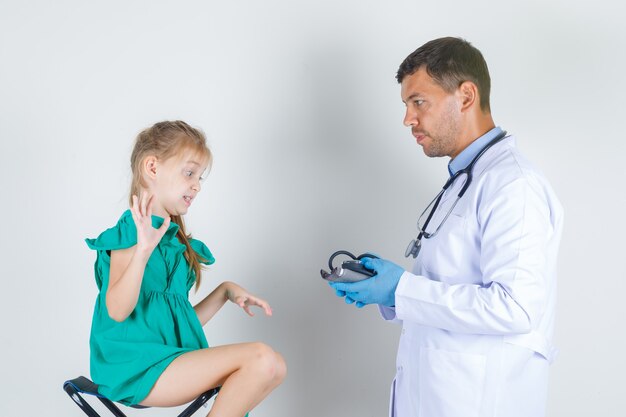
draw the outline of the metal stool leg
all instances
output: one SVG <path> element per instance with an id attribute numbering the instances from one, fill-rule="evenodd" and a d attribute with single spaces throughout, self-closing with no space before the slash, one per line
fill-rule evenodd
<path id="1" fill-rule="evenodd" d="M 218 388 L 214 388 L 204 393 L 197 398 L 186 408 L 177 416 L 179 417 L 189 417 L 192 415 L 212 397 L 219 392 L 219 386 Z"/>
<path id="2" fill-rule="evenodd" d="M 87 378 L 81 376 L 72 380 L 69 380 L 64 383 L 63 388 L 68 395 L 83 411 L 88 417 L 101 417 L 82 396 L 81 393 L 96 396 L 115 417 L 127 417 L 111 400 L 98 394 L 97 387 L 94 383 Z M 190 417 L 202 406 L 208 402 L 211 398 L 219 392 L 220 386 L 209 390 L 203 393 L 185 408 L 177 417 Z M 149 408 L 143 406 L 133 405 L 132 408 Z"/>
<path id="3" fill-rule="evenodd" d="M 106 406 L 106 408 L 110 410 L 115 417 L 127 417 L 112 401 L 106 398 L 100 397 L 97 398 Z"/>
<path id="4" fill-rule="evenodd" d="M 64 390 L 70 397 L 74 402 L 78 406 L 90 417 L 101 417 L 84 399 L 78 392 L 71 384 L 64 384 Z"/>

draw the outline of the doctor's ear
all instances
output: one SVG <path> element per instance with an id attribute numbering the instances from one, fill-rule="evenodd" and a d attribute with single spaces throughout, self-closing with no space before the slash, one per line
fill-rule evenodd
<path id="1" fill-rule="evenodd" d="M 147 179 L 152 179 L 156 178 L 156 171 L 158 163 L 158 160 L 156 156 L 152 155 L 145 158 L 142 165 L 143 174 L 145 175 Z"/>
<path id="2" fill-rule="evenodd" d="M 479 104 L 479 95 L 477 85 L 470 81 L 466 81 L 461 84 L 457 90 L 457 94 L 460 100 L 461 107 L 461 111 L 464 112 L 472 108 L 473 104 Z"/>

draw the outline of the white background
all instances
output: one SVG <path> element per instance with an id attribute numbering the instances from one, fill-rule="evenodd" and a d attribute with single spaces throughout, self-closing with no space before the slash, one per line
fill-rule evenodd
<path id="1" fill-rule="evenodd" d="M 341 302 L 318 276 L 333 250 L 373 251 L 409 267 L 402 253 L 415 232 L 415 218 L 446 180 L 446 159 L 427 159 L 402 124 L 403 109 L 394 75 L 400 62 L 419 45 L 439 36 L 464 36 L 483 52 L 492 73 L 492 108 L 496 123 L 517 136 L 521 150 L 546 173 L 565 207 L 566 221 L 560 255 L 559 298 L 556 343 L 562 352 L 552 368 L 548 412 L 550 416 L 618 416 L 624 412 L 626 260 L 624 254 L 626 194 L 624 190 L 626 37 L 624 5 L 616 1 L 440 1 L 282 0 L 210 2 L 97 1 L 0 1 L 0 125 L 1 255 L 0 326 L 0 415 L 83 415 L 60 388 L 65 379 L 88 373 L 88 335 L 96 290 L 92 268 L 95 256 L 82 241 L 113 225 L 126 206 L 131 142 L 138 131 L 162 119 L 182 119 L 205 130 L 215 155 L 213 170 L 187 218 L 191 231 L 211 248 L 218 262 L 209 269 L 196 300 L 224 280 L 233 280 L 272 302 L 274 318 L 250 317 L 228 305 L 205 328 L 211 345 L 262 340 L 284 354 L 290 371 L 283 385 L 255 410 L 252 416 L 385 416 L 399 329 L 380 320 L 374 307 L 358 310 Z M 154 410 L 129 414 L 171 416 L 174 410 Z"/>

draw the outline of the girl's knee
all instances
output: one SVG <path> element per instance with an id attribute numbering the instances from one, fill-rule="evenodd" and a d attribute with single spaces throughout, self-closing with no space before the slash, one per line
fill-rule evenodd
<path id="1" fill-rule="evenodd" d="M 272 381 L 276 380 L 281 381 L 283 380 L 286 374 L 286 365 L 281 355 L 277 353 L 269 346 L 263 343 L 258 342 L 252 344 L 253 354 L 251 360 L 250 366 L 254 367 L 259 373 L 262 378 Z"/>
<path id="2" fill-rule="evenodd" d="M 283 357 L 279 353 L 275 352 L 276 370 L 274 379 L 276 384 L 280 384 L 285 378 L 287 374 L 287 368 L 286 363 Z"/>

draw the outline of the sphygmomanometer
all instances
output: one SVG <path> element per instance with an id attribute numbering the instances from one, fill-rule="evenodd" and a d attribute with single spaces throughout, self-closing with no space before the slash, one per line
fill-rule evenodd
<path id="1" fill-rule="evenodd" d="M 356 256 L 349 252 L 344 250 L 340 250 L 331 255 L 328 262 L 330 272 L 321 269 L 320 272 L 322 278 L 328 281 L 335 282 L 356 282 L 367 279 L 375 275 L 377 273 L 370 269 L 365 268 L 361 262 L 362 259 L 366 257 L 378 259 L 378 257 L 372 254 L 363 254 Z M 334 259 L 340 255 L 344 255 L 349 257 L 350 259 L 344 261 L 338 266 L 333 266 Z"/>

